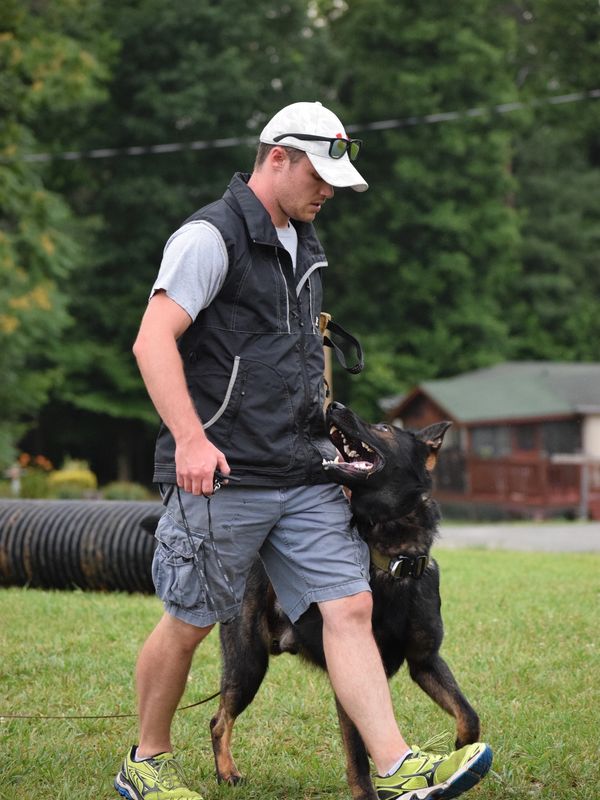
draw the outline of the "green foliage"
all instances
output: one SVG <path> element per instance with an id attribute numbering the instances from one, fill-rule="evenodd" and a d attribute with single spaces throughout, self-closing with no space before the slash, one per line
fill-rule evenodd
<path id="1" fill-rule="evenodd" d="M 102 498 L 106 500 L 125 501 L 143 501 L 151 498 L 151 494 L 146 487 L 134 482 L 122 481 L 114 481 L 102 488 Z"/>
<path id="2" fill-rule="evenodd" d="M 49 491 L 48 474 L 37 470 L 26 470 L 20 481 L 20 488 L 19 497 L 27 499 L 43 499 L 49 497 Z"/>
<path id="3" fill-rule="evenodd" d="M 251 4 L 238 0 L 210 3 L 185 0 L 174 5 L 158 0 L 143 0 L 127 5 L 114 0 L 104 3 L 104 28 L 119 46 L 120 56 L 113 66 L 108 98 L 96 112 L 79 142 L 82 149 L 111 145 L 123 146 L 222 139 L 246 134 L 253 139 L 269 116 L 286 102 L 321 96 L 317 76 L 327 61 L 320 43 L 323 36 L 313 24 L 303 0 L 281 4 L 260 0 Z M 62 364 L 65 378 L 54 393 L 54 407 L 66 414 L 74 408 L 90 417 L 94 426 L 102 430 L 102 443 L 116 438 L 124 423 L 134 424 L 147 441 L 155 436 L 157 419 L 130 351 L 159 265 L 165 241 L 176 227 L 197 208 L 221 195 L 235 170 L 251 171 L 255 148 L 237 147 L 84 162 L 76 165 L 55 165 L 53 178 L 80 214 L 95 217 L 95 229 L 89 228 L 90 240 L 71 285 L 69 310 L 74 319 L 76 335 L 63 342 Z"/>
<path id="4" fill-rule="evenodd" d="M 518 358 L 539 358 L 572 361 L 598 360 L 600 276 L 596 259 L 600 242 L 600 152 L 598 136 L 600 125 L 600 102 L 589 100 L 572 106 L 538 109 L 530 126 L 515 138 L 514 172 L 520 186 L 516 198 L 522 221 L 523 238 L 521 253 L 523 273 L 518 296 L 511 309 L 514 355 Z M 600 10 L 593 0 L 576 0 L 565 20 L 564 5 L 558 0 L 529 3 L 527 14 L 521 20 L 518 62 L 525 95 L 551 92 L 561 94 L 598 88 L 597 71 L 594 66 L 600 57 Z"/>
<path id="5" fill-rule="evenodd" d="M 97 479 L 95 474 L 91 471 L 87 462 L 73 459 L 68 459 L 61 468 L 50 473 L 48 477 L 48 488 L 50 496 L 61 499 L 76 499 L 92 496 L 97 487 Z"/>
<path id="6" fill-rule="evenodd" d="M 45 185 L 43 170 L 35 164 L 18 159 L 21 153 L 52 144 L 44 125 L 55 114 L 79 113 L 100 97 L 98 85 L 107 72 L 76 39 L 62 30 L 67 6 L 71 13 L 85 5 L 67 0 L 38 8 L 38 13 L 31 13 L 30 3 L 8 1 L 3 7 L 3 30 L 0 36 L 0 207 L 0 371 L 0 405 L 3 410 L 0 426 L 0 465 L 11 463 L 15 445 L 59 378 L 58 357 L 60 338 L 69 323 L 65 283 L 81 257 L 72 215 L 64 199 Z"/>
<path id="7" fill-rule="evenodd" d="M 501 360 L 507 351 L 504 307 L 519 270 L 517 255 L 519 233 L 517 216 L 505 199 L 514 188 L 510 173 L 510 136 L 501 120 L 481 117 L 446 124 L 409 126 L 395 131 L 365 131 L 366 146 L 360 166 L 372 186 L 367 196 L 340 195 L 325 224 L 333 275 L 328 275 L 328 308 L 345 324 L 387 343 L 386 353 L 367 351 L 367 360 L 384 358 L 390 372 L 390 391 L 386 392 L 373 373 L 366 372 L 361 384 L 344 380 L 342 387 L 353 404 L 368 395 L 372 406 L 380 396 L 400 387 L 407 388 L 428 377 L 448 375 Z M 512 78 L 505 54 L 514 48 L 515 31 L 510 19 L 496 16 L 496 4 L 487 0 L 472 0 L 458 4 L 390 4 L 383 1 L 348 5 L 346 13 L 332 22 L 332 32 L 341 44 L 338 82 L 345 118 L 361 123 L 484 106 L 514 97 Z"/>
<path id="8" fill-rule="evenodd" d="M 27 453 L 21 453 L 18 458 L 5 473 L 11 480 L 8 492 L 4 496 L 20 497 L 31 499 L 38 499 L 47 498 L 49 491 L 48 478 L 53 469 L 52 463 L 43 455 L 32 456 Z"/>
<path id="9" fill-rule="evenodd" d="M 569 361 L 598 361 L 597 342 L 600 336 L 600 320 L 598 300 L 600 296 L 600 273 L 598 269 L 597 254 L 600 247 L 600 168 L 591 168 L 581 156 L 573 158 L 570 131 L 544 125 L 532 134 L 528 141 L 520 143 L 518 169 L 521 187 L 519 200 L 523 213 L 523 245 L 522 250 L 523 272 L 519 296 L 513 310 L 515 334 L 515 352 L 518 358 L 541 358 Z"/>
<path id="10" fill-rule="evenodd" d="M 600 290 L 597 257 L 600 234 L 600 102 L 591 100 L 500 115 L 488 113 L 443 122 L 370 130 L 368 124 L 596 88 L 600 41 L 600 14 L 596 0 L 574 0 L 566 14 L 563 0 L 531 0 L 506 5 L 492 0 L 466 0 L 462 3 L 317 0 L 211 2 L 151 0 L 57 0 L 51 3 L 5 1 L 0 41 L 0 160 L 0 245 L 0 465 L 10 464 L 16 441 L 43 407 L 38 432 L 43 450 L 91 455 L 104 480 L 131 474 L 143 481 L 157 421 L 130 351 L 167 236 L 195 209 L 221 195 L 234 170 L 252 170 L 253 146 L 218 147 L 161 154 L 38 164 L 11 159 L 29 151 L 80 150 L 256 136 L 269 115 L 290 101 L 322 99 L 366 142 L 358 167 L 372 187 L 365 195 L 343 190 L 320 213 L 317 227 L 329 254 L 324 307 L 364 342 L 367 369 L 358 377 L 336 371 L 334 394 L 372 419 L 380 417 L 379 398 L 407 390 L 424 379 L 447 376 L 509 358 L 597 359 Z"/>

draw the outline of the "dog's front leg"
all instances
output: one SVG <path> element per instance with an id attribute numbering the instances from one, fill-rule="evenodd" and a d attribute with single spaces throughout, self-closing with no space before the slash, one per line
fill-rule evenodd
<path id="1" fill-rule="evenodd" d="M 210 723 L 211 735 L 217 778 L 219 783 L 223 782 L 235 785 L 241 781 L 242 777 L 234 761 L 231 751 L 231 741 L 235 717 L 230 714 L 225 706 L 221 704 L 216 715 L 212 719 Z"/>
<path id="2" fill-rule="evenodd" d="M 345 751 L 347 778 L 353 800 L 378 800 L 370 776 L 370 766 L 367 751 L 360 735 L 354 724 L 350 719 L 336 697 L 336 703 L 341 733 Z"/>
<path id="3" fill-rule="evenodd" d="M 478 716 L 463 694 L 446 662 L 439 654 L 435 654 L 423 661 L 416 661 L 407 659 L 411 677 L 441 708 L 454 717 L 456 724 L 456 740 L 455 744 L 457 748 L 478 741 L 480 733 L 480 725 Z"/>
<path id="4" fill-rule="evenodd" d="M 242 612 L 238 618 L 220 628 L 222 664 L 220 705 L 217 712 L 210 722 L 211 738 L 218 781 L 235 785 L 243 779 L 236 765 L 231 750 L 232 733 L 236 719 L 252 701 L 261 684 L 268 667 L 269 656 L 265 624 L 263 619 L 251 613 L 250 603 L 245 601 Z"/>

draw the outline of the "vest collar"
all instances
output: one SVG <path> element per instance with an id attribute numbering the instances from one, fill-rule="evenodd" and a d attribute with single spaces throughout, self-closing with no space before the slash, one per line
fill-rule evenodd
<path id="1" fill-rule="evenodd" d="M 267 211 L 247 184 L 251 174 L 238 172 L 233 176 L 223 199 L 235 208 L 244 217 L 250 238 L 257 243 L 275 246 L 281 246 L 275 228 Z M 313 224 L 291 220 L 297 231 L 299 238 L 313 234 Z"/>

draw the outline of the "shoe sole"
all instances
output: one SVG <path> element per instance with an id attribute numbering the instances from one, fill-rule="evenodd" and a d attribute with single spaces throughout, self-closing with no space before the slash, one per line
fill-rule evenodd
<path id="1" fill-rule="evenodd" d="M 487 744 L 482 752 L 470 763 L 465 766 L 461 772 L 429 794 L 422 795 L 418 793 L 413 794 L 412 800 L 451 800 L 461 795 L 472 788 L 484 778 L 492 765 L 493 757 L 493 751 Z"/>
<path id="2" fill-rule="evenodd" d="M 438 800 L 450 800 L 462 794 L 470 789 L 482 780 L 488 772 L 491 767 L 493 759 L 493 750 L 487 745 L 475 760 L 475 761 L 468 765 L 465 771 L 454 779 L 439 795 L 433 795 Z"/>
<path id="3" fill-rule="evenodd" d="M 121 796 L 128 800 L 141 800 L 141 796 L 130 785 L 126 786 L 121 783 L 122 778 L 122 774 L 120 773 L 114 778 L 114 787 Z M 130 790 L 135 793 L 133 794 L 130 793 Z"/>

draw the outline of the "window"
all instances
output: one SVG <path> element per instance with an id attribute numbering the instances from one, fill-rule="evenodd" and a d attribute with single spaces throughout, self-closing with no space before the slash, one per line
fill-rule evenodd
<path id="1" fill-rule="evenodd" d="M 532 451 L 536 449 L 536 425 L 526 424 L 524 425 L 515 425 L 513 429 L 514 435 L 515 449 L 519 451 Z"/>
<path id="2" fill-rule="evenodd" d="M 480 426 L 471 429 L 471 450 L 473 454 L 483 458 L 496 458 L 508 455 L 511 451 L 510 432 L 510 428 L 506 426 Z"/>
<path id="3" fill-rule="evenodd" d="M 564 420 L 566 421 L 549 422 L 542 424 L 542 434 L 543 450 L 550 454 L 557 453 L 574 453 L 581 450 L 581 423 L 575 420 Z"/>

